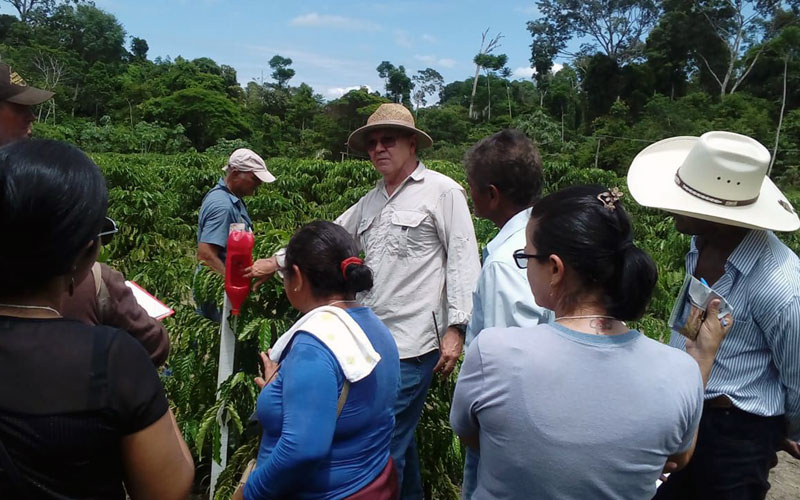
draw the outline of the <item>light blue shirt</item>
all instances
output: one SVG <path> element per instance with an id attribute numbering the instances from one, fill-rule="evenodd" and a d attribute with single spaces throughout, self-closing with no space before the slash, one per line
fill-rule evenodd
<path id="1" fill-rule="evenodd" d="M 728 396 L 737 408 L 761 416 L 786 415 L 788 426 L 788 437 L 796 441 L 800 439 L 800 259 L 770 231 L 751 230 L 728 258 L 721 278 L 711 286 L 732 305 L 734 321 L 716 356 L 704 398 L 709 399 L 722 395 Z M 694 274 L 699 254 L 694 237 L 686 261 L 687 274 Z M 685 350 L 685 338 L 677 332 L 672 332 L 670 345 Z M 675 304 L 676 308 L 681 307 L 684 319 L 688 314 L 688 304 Z"/>
<path id="2" fill-rule="evenodd" d="M 245 204 L 241 199 L 229 191 L 223 179 L 219 179 L 218 184 L 207 193 L 202 202 L 198 219 L 198 243 L 206 243 L 216 245 L 220 247 L 219 257 L 224 263 L 226 258 L 226 249 L 230 224 L 235 223 L 244 223 L 247 229 L 252 230 L 252 223 Z"/>
<path id="3" fill-rule="evenodd" d="M 472 315 L 467 327 L 465 340 L 467 347 L 482 329 L 493 327 L 505 327 L 512 326 L 527 327 L 550 321 L 552 312 L 537 305 L 527 278 L 526 270 L 520 268 L 514 263 L 513 252 L 525 247 L 525 229 L 532 213 L 530 208 L 518 213 L 505 223 L 497 235 L 489 242 L 484 250 L 484 261 L 473 296 L 473 306 Z"/>
<path id="4" fill-rule="evenodd" d="M 698 364 L 687 354 L 633 331 L 617 335 L 595 335 L 572 331 L 553 323 L 527 328 L 491 328 L 483 331 L 467 350 L 454 392 L 449 422 L 458 436 L 479 436 L 480 451 L 477 486 L 471 500 L 585 499 L 632 500 L 651 499 L 656 491 L 656 482 L 669 456 L 689 449 L 702 414 L 703 384 Z"/>

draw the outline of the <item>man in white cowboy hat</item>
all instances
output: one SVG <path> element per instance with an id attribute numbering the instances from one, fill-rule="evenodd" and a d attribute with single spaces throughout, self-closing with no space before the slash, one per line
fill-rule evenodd
<path id="1" fill-rule="evenodd" d="M 709 132 L 699 137 L 674 137 L 649 146 L 634 159 L 628 174 L 628 186 L 633 197 L 642 205 L 672 212 L 678 231 L 692 236 L 691 247 L 686 259 L 686 273 L 704 280 L 733 306 L 733 326 L 718 351 L 705 392 L 705 403 L 694 456 L 686 469 L 673 473 L 657 492 L 656 499 L 763 499 L 769 487 L 768 472 L 780 448 L 800 459 L 800 259 L 771 232 L 800 229 L 800 222 L 794 208 L 766 175 L 771 156 L 765 147 L 754 139 L 730 132 Z M 673 331 L 669 345 L 683 350 L 690 341 Z M 675 313 L 685 318 L 690 304 L 677 302 Z"/>
<path id="2" fill-rule="evenodd" d="M 48 91 L 29 86 L 10 66 L 4 63 L 0 63 L 0 146 L 4 145 L 17 140 L 30 137 L 35 116 L 33 112 L 33 106 L 40 104 L 52 98 L 53 92 Z"/>
<path id="3" fill-rule="evenodd" d="M 268 170 L 263 159 L 250 149 L 241 148 L 234 151 L 223 169 L 226 173 L 225 179 L 220 178 L 217 184 L 204 196 L 199 213 L 197 242 L 198 246 L 197 258 L 203 263 L 224 277 L 225 267 L 226 249 L 230 224 L 235 223 L 244 223 L 246 228 L 252 230 L 252 222 L 243 198 L 254 194 L 257 188 L 263 183 L 271 183 L 276 179 Z M 278 266 L 275 257 L 257 260 L 252 267 L 248 269 L 249 277 L 258 279 L 256 286 L 274 273 Z M 198 312 L 204 316 L 216 321 L 220 320 L 221 312 L 217 303 L 211 304 L 198 304 Z"/>
<path id="4" fill-rule="evenodd" d="M 472 308 L 471 294 L 480 270 L 476 240 L 464 189 L 453 180 L 437 172 L 429 170 L 417 159 L 417 150 L 432 146 L 432 139 L 424 132 L 416 128 L 411 113 L 401 104 L 382 104 L 369 118 L 366 125 L 353 132 L 348 139 L 349 146 L 356 151 L 367 153 L 374 167 L 382 176 L 375 187 L 336 220 L 352 234 L 365 254 L 365 263 L 372 269 L 376 286 L 361 299 L 387 326 L 396 340 L 401 360 L 401 381 L 395 409 L 396 424 L 391 446 L 391 453 L 398 470 L 402 498 L 423 498 L 414 433 L 433 374 L 437 370 L 445 377 L 451 373 L 462 351 L 464 330 Z M 450 325 L 440 335 L 438 325 Z"/>

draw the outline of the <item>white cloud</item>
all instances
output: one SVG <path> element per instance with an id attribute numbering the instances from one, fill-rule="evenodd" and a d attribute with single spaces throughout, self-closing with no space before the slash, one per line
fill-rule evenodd
<path id="1" fill-rule="evenodd" d="M 438 58 L 434 56 L 430 55 L 415 55 L 414 59 L 423 63 L 430 66 L 439 66 L 447 68 L 451 68 L 455 67 L 457 63 L 454 59 L 446 58 Z"/>
<path id="2" fill-rule="evenodd" d="M 526 67 L 519 67 L 514 69 L 512 73 L 512 77 L 516 79 L 528 79 L 532 78 L 532 77 L 535 72 L 534 68 Z"/>
<path id="3" fill-rule="evenodd" d="M 427 43 L 437 43 L 438 39 L 434 36 L 429 34 L 424 34 L 419 38 L 423 41 Z"/>
<path id="4" fill-rule="evenodd" d="M 359 86 L 339 87 L 328 87 L 324 90 L 325 97 L 333 99 L 339 98 L 346 94 L 352 90 L 356 90 L 362 87 L 367 87 L 368 92 L 372 92 L 372 88 L 368 85 L 363 85 Z"/>
<path id="5" fill-rule="evenodd" d="M 414 47 L 413 41 L 409 33 L 403 30 L 394 30 L 394 39 L 396 44 L 401 47 L 408 48 Z"/>
<path id="6" fill-rule="evenodd" d="M 512 77 L 516 79 L 531 79 L 535 73 L 535 69 L 528 67 L 516 67 L 512 73 Z M 555 74 L 563 68 L 563 64 L 555 63 L 551 69 L 551 73 Z"/>
<path id="7" fill-rule="evenodd" d="M 528 16 L 535 17 L 539 17 L 540 14 L 537 7 L 535 5 L 525 6 L 526 7 L 519 6 L 513 9 L 514 11 Z"/>
<path id="8" fill-rule="evenodd" d="M 370 21 L 366 20 L 335 15 L 320 14 L 315 11 L 310 13 L 298 16 L 290 20 L 290 26 L 305 27 L 324 27 L 333 28 L 351 31 L 376 31 L 381 29 L 380 26 Z"/>

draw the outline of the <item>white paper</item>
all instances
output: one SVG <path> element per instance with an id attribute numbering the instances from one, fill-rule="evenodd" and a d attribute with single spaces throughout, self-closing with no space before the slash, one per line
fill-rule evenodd
<path id="1" fill-rule="evenodd" d="M 162 319 L 174 313 L 174 311 L 150 294 L 136 283 L 129 281 L 125 281 L 125 285 L 129 287 L 132 291 L 135 299 L 140 306 L 144 309 L 150 317 L 157 319 Z"/>

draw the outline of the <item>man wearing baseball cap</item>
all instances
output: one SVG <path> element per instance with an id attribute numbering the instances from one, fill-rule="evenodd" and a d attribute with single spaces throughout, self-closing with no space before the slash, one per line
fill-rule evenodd
<path id="1" fill-rule="evenodd" d="M 252 230 L 252 223 L 243 198 L 252 195 L 262 183 L 271 183 L 276 179 L 268 170 L 263 159 L 250 149 L 242 148 L 233 152 L 224 168 L 226 174 L 204 197 L 199 214 L 198 229 L 198 259 L 213 270 L 224 276 L 225 268 L 226 248 L 230 224 L 235 223 L 244 223 L 246 228 Z M 258 259 L 250 270 L 250 276 L 258 279 L 270 277 L 277 268 L 276 258 Z M 200 313 L 219 322 L 220 312 L 217 304 L 200 304 Z"/>
<path id="2" fill-rule="evenodd" d="M 800 228 L 800 219 L 789 201 L 766 175 L 771 158 L 768 150 L 755 139 L 735 133 L 716 131 L 697 137 L 675 137 L 650 145 L 635 157 L 628 174 L 628 189 L 639 204 L 672 212 L 678 232 L 693 236 L 686 260 L 686 274 L 706 282 L 733 307 L 733 324 L 715 357 L 705 391 L 705 401 L 694 456 L 685 469 L 673 473 L 659 489 L 655 499 L 764 499 L 769 488 L 768 475 L 779 448 L 800 459 L 800 259 L 772 231 L 794 231 Z M 694 342 L 673 330 L 669 344 L 680 349 L 691 348 Z M 690 302 L 684 297 L 676 303 L 674 313 L 682 324 L 689 312 Z"/>
<path id="3" fill-rule="evenodd" d="M 30 137 L 35 116 L 31 107 L 49 100 L 54 94 L 52 92 L 29 86 L 10 66 L 4 63 L 0 63 L 0 146 L 4 145 L 17 140 Z"/>

